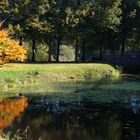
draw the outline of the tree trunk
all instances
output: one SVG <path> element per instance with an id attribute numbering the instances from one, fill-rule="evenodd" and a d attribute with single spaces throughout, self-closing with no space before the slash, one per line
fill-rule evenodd
<path id="1" fill-rule="evenodd" d="M 100 49 L 100 59 L 102 62 L 103 58 L 103 48 L 101 44 Z"/>
<path id="2" fill-rule="evenodd" d="M 36 43 L 35 36 L 33 36 L 32 39 L 32 62 L 35 62 L 35 53 L 36 49 L 35 51 L 36 47 Z"/>
<path id="3" fill-rule="evenodd" d="M 80 6 L 81 4 L 81 0 L 77 0 L 77 5 Z"/>
<path id="4" fill-rule="evenodd" d="M 56 62 L 60 62 L 59 61 L 60 48 L 61 39 L 59 38 L 58 38 L 57 43 L 57 47 L 56 58 Z"/>
<path id="5" fill-rule="evenodd" d="M 85 62 L 85 52 L 86 54 L 85 50 L 86 52 L 85 44 L 86 46 L 86 41 L 87 40 L 83 39 L 82 46 L 82 61 Z"/>
<path id="6" fill-rule="evenodd" d="M 51 51 L 52 45 L 52 40 L 50 38 L 48 45 L 49 45 L 48 48 L 48 62 L 49 62 L 53 61 L 51 59 L 51 53 L 52 49 Z"/>
<path id="7" fill-rule="evenodd" d="M 135 44 L 133 47 L 133 52 L 135 52 L 136 51 Z"/>
<path id="8" fill-rule="evenodd" d="M 75 62 L 78 62 L 78 54 L 79 50 L 78 43 L 78 39 L 76 39 L 75 44 Z"/>
<path id="9" fill-rule="evenodd" d="M 51 59 L 51 45 L 49 45 L 48 56 L 48 62 L 49 62 L 53 61 Z"/>
<path id="10" fill-rule="evenodd" d="M 122 46 L 121 51 L 121 55 L 123 55 L 125 51 L 125 40 L 126 42 L 125 36 L 122 41 Z"/>
<path id="11" fill-rule="evenodd" d="M 19 45 L 22 46 L 23 44 L 23 36 L 21 36 L 23 35 L 19 36 Z"/>

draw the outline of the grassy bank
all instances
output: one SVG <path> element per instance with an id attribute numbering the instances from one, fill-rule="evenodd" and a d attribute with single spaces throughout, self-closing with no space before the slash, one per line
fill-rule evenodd
<path id="1" fill-rule="evenodd" d="M 27 85 L 31 84 L 45 80 L 46 81 L 68 81 L 72 80 L 79 81 L 97 81 L 101 79 L 115 79 L 119 77 L 119 71 L 115 70 L 112 66 L 105 64 L 17 64 L 11 63 L 0 67 L 0 89 L 7 89 L 16 87 L 22 85 Z"/>

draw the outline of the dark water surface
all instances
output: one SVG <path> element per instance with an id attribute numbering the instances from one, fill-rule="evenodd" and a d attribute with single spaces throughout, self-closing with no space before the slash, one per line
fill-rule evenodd
<path id="1" fill-rule="evenodd" d="M 44 85 L 43 87 L 44 91 L 40 90 L 36 87 L 35 91 L 29 90 L 24 96 L 26 97 L 16 98 L 11 98 L 1 99 L 0 104 L 0 109 L 3 107 L 2 104 L 7 107 L 4 112 L 0 112 L 0 126 L 1 132 L 12 137 L 25 139 L 30 140 L 140 140 L 140 82 L 128 82 L 113 84 L 108 85 L 95 90 L 92 86 L 92 83 L 80 83 L 75 85 L 75 83 L 55 83 L 55 85 L 52 85 L 53 89 L 50 88 L 45 90 Z M 23 88 L 22 90 L 23 94 L 24 92 Z M 132 86 L 130 89 L 130 85 Z M 6 133 L 10 132 L 10 134 Z"/>

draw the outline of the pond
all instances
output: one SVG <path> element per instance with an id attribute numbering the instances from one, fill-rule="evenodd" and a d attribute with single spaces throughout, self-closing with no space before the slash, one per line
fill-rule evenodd
<path id="1" fill-rule="evenodd" d="M 139 140 L 140 138 L 140 81 L 131 80 L 127 81 L 123 80 L 114 83 L 106 84 L 97 87 L 93 86 L 93 82 L 73 82 L 47 83 L 39 84 L 35 86 L 27 87 L 23 87 L 14 91 L 9 91 L 1 93 L 1 97 L 3 96 L 0 101 L 0 135 L 4 136 L 10 139 L 37 140 Z M 15 94 L 20 93 L 24 94 L 19 97 Z M 9 97 L 4 96 L 8 95 Z"/>

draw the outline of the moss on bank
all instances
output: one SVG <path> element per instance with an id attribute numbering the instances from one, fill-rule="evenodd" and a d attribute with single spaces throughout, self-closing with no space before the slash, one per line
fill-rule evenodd
<path id="1" fill-rule="evenodd" d="M 119 71 L 114 69 L 113 67 L 107 64 L 16 64 L 10 63 L 0 67 L 0 89 L 6 89 L 19 87 L 21 85 L 28 85 L 39 82 L 44 81 L 72 81 L 70 80 L 79 81 L 97 81 L 103 79 L 118 79 L 119 75 Z"/>

